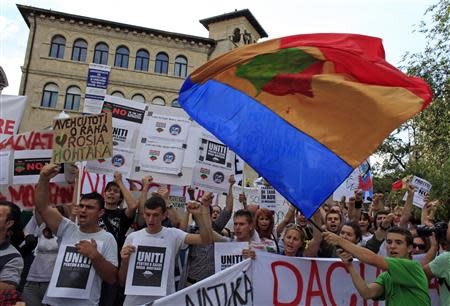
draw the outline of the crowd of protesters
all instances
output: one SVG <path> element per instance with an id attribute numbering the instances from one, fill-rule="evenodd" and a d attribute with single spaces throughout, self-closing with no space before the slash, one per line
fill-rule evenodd
<path id="1" fill-rule="evenodd" d="M 267 250 L 284 256 L 303 257 L 341 258 L 350 273 L 354 286 L 364 299 L 386 300 L 389 305 L 431 305 L 428 289 L 428 281 L 434 277 L 439 278 L 441 305 L 450 305 L 450 231 L 447 224 L 434 219 L 438 202 L 427 198 L 420 220 L 413 220 L 412 215 L 414 187 L 408 182 L 406 186 L 407 200 L 394 207 L 386 205 L 381 193 L 374 194 L 371 203 L 364 203 L 362 192 L 357 190 L 354 197 L 337 202 L 326 201 L 309 221 L 292 204 L 281 221 L 276 224 L 274 212 L 248 202 L 244 194 L 238 195 L 244 209 L 233 210 L 233 186 L 236 182 L 233 176 L 229 178 L 230 188 L 223 208 L 216 204 L 212 193 L 206 191 L 201 199 L 195 199 L 194 189 L 188 189 L 189 199 L 185 213 L 178 212 L 170 202 L 168 188 L 160 188 L 157 193 L 147 192 L 153 178 L 144 176 L 142 192 L 138 199 L 126 188 L 119 173 L 115 173 L 113 181 L 107 184 L 103 195 L 95 192 L 81 195 L 78 201 L 69 206 L 53 208 L 49 204 L 49 182 L 59 171 L 59 165 L 49 164 L 42 169 L 36 190 L 34 215 L 24 229 L 19 226 L 21 210 L 12 202 L 0 201 L 0 305 L 15 305 L 18 300 L 28 305 L 141 305 L 156 300 L 157 296 L 124 295 L 124 289 L 130 256 L 136 249 L 132 241 L 150 239 L 163 239 L 170 245 L 171 253 L 167 295 L 200 281 L 214 274 L 214 242 L 249 242 L 250 248 L 243 251 L 244 258 L 255 258 L 258 254 L 252 246 L 264 242 Z M 80 254 L 89 258 L 96 272 L 89 299 L 53 298 L 47 291 L 61 243 L 73 243 Z M 384 270 L 373 283 L 367 284 L 353 266 L 353 258 Z M 175 277 L 180 267 L 178 257 L 182 249 L 187 255 L 180 277 Z M 420 262 L 411 259 L 415 254 L 424 254 Z M 232 228 L 225 227 L 231 218 Z"/>

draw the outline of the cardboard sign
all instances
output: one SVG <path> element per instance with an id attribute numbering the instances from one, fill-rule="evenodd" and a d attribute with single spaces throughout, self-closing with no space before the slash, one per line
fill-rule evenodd
<path id="1" fill-rule="evenodd" d="M 413 176 L 411 183 L 415 187 L 413 200 L 413 204 L 418 207 L 422 209 L 425 204 L 425 198 L 426 194 L 430 192 L 432 185 L 427 181 L 423 179 L 416 176 Z M 407 197 L 407 193 L 406 192 L 402 200 L 406 201 Z"/>
<path id="2" fill-rule="evenodd" d="M 238 263 L 244 260 L 242 253 L 243 250 L 249 248 L 249 242 L 215 242 L 214 246 L 215 274 Z"/>
<path id="3" fill-rule="evenodd" d="M 24 96 L 0 95 L 0 141 L 8 138 L 13 135 L 17 134 L 22 118 L 26 106 L 27 98 L 28 97 Z"/>
<path id="4" fill-rule="evenodd" d="M 89 66 L 85 96 L 85 100 L 83 112 L 88 113 L 97 114 L 101 112 L 103 102 L 105 97 L 109 79 L 110 66 L 103 65 L 92 63 Z"/>
<path id="5" fill-rule="evenodd" d="M 95 270 L 90 259 L 80 254 L 74 244 L 62 244 L 59 249 L 58 255 L 56 260 L 55 265 L 47 292 L 48 297 L 55 297 L 81 299 L 89 299 L 95 274 Z M 97 249 L 100 250 L 103 244 L 102 241 L 97 241 Z"/>
<path id="6" fill-rule="evenodd" d="M 125 294 L 128 295 L 165 296 L 167 293 L 167 287 L 168 275 L 171 263 L 171 249 L 169 243 L 163 239 L 151 238 L 147 238 L 143 240 L 132 241 L 136 247 L 136 251 L 132 253 L 129 263 L 125 288 Z"/>
<path id="7" fill-rule="evenodd" d="M 82 161 L 104 159 L 111 157 L 113 152 L 112 133 L 112 120 L 111 113 L 103 114 L 88 116 L 83 116 L 65 119 L 55 120 L 53 126 L 54 133 L 53 137 L 53 154 L 52 161 L 55 163 L 68 163 L 78 161 Z"/>

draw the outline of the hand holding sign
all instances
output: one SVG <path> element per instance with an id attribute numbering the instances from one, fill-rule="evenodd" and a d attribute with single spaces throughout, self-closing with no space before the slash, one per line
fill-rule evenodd
<path id="1" fill-rule="evenodd" d="M 130 258 L 131 254 L 135 252 L 136 251 L 136 247 L 132 245 L 125 245 L 120 252 L 120 255 L 122 259 L 122 261 L 127 262 Z"/>
<path id="2" fill-rule="evenodd" d="M 91 259 L 94 257 L 98 254 L 97 245 L 96 241 L 92 239 L 90 241 L 86 240 L 82 240 L 78 242 L 75 246 L 76 247 L 78 252 L 83 255 Z"/>
<path id="3" fill-rule="evenodd" d="M 45 179 L 43 180 L 49 181 L 59 173 L 60 169 L 60 165 L 49 163 L 50 164 L 46 164 L 42 169 L 40 173 L 40 179 Z"/>

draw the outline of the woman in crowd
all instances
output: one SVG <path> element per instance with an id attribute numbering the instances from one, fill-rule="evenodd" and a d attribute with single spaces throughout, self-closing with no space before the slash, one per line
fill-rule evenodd
<path id="1" fill-rule="evenodd" d="M 372 225 L 372 223 L 368 212 L 362 212 L 358 223 L 362 234 L 362 236 L 361 240 L 359 244 L 361 246 L 365 246 L 367 241 L 371 238 L 372 238 L 373 234 L 371 231 Z"/>
<path id="2" fill-rule="evenodd" d="M 354 244 L 358 244 L 361 240 L 362 236 L 362 232 L 358 223 L 353 221 L 349 221 L 345 223 L 344 224 L 341 229 L 339 235 L 345 239 L 353 243 Z"/>
<path id="3" fill-rule="evenodd" d="M 274 228 L 274 212 L 268 209 L 264 208 L 259 208 L 256 212 L 255 224 L 255 228 L 262 242 L 266 245 L 267 249 L 276 253 L 279 253 L 280 251 L 277 240 L 273 232 Z"/>

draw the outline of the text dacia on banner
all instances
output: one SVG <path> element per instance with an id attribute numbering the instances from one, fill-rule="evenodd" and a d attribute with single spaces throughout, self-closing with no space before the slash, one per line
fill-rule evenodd
<path id="1" fill-rule="evenodd" d="M 249 248 L 249 242 L 214 242 L 214 252 L 215 270 L 215 274 L 238 263 L 244 260 L 243 258 L 242 251 Z"/>
<path id="2" fill-rule="evenodd" d="M 430 191 L 432 186 L 431 183 L 423 179 L 416 176 L 413 176 L 413 177 L 411 182 L 415 189 L 414 190 L 413 204 L 418 207 L 422 209 L 425 204 L 425 197 Z M 407 196 L 406 192 L 402 200 L 406 200 Z"/>
<path id="3" fill-rule="evenodd" d="M 35 198 L 34 199 L 35 187 L 37 180 L 37 172 L 35 181 L 29 183 L 17 184 L 13 184 L 13 173 L 14 156 L 20 159 L 21 152 L 29 152 L 30 155 L 25 155 L 25 159 L 29 161 L 34 158 L 39 158 L 43 156 L 33 156 L 35 152 L 46 150 L 50 152 L 48 156 L 49 161 L 51 156 L 51 150 L 53 146 L 53 131 L 32 131 L 26 133 L 14 135 L 4 140 L 0 141 L 0 150 L 1 166 L 10 165 L 6 167 L 1 167 L 2 177 L 0 185 L 0 199 L 11 201 L 19 205 L 23 209 L 30 210 L 34 208 Z M 71 203 L 73 195 L 73 186 L 65 182 L 53 182 L 53 179 L 50 184 L 49 193 L 51 205 L 57 205 Z M 23 174 L 30 175 L 32 171 L 35 171 L 43 165 L 39 163 L 26 163 L 29 165 L 24 167 L 26 171 L 22 171 Z M 18 172 L 22 170 L 19 165 Z"/>
<path id="4" fill-rule="evenodd" d="M 339 259 L 321 259 L 290 257 L 261 252 L 257 252 L 256 258 L 253 262 L 253 277 L 254 305 L 307 305 L 330 306 L 351 306 L 384 305 L 384 302 L 372 301 L 364 301 L 355 288 L 343 262 Z M 367 282 L 372 282 L 382 271 L 374 267 L 359 262 L 355 260 L 353 264 L 363 279 Z M 432 301 L 438 303 L 437 284 L 433 283 L 430 286 L 430 294 Z"/>
<path id="5" fill-rule="evenodd" d="M 97 114 L 101 112 L 103 102 L 106 94 L 106 90 L 108 85 L 109 80 L 110 66 L 103 65 L 91 63 L 88 70 L 87 82 L 85 96 L 85 100 L 83 112 L 88 113 Z"/>
<path id="6" fill-rule="evenodd" d="M 163 298 L 154 301 L 151 306 L 169 306 L 176 305 L 180 306 L 217 305 L 249 305 L 254 305 L 252 299 L 255 296 L 252 288 L 252 271 L 251 267 L 252 263 L 250 258 L 229 268 L 213 275 L 182 290 Z"/>
<path id="7" fill-rule="evenodd" d="M 54 121 L 53 126 L 54 135 L 53 148 L 53 154 L 52 161 L 55 163 L 60 163 L 101 159 L 112 157 L 113 150 L 112 135 L 112 120 L 111 113 L 102 114 L 87 116 L 82 116 L 65 119 L 59 119 Z"/>
<path id="8" fill-rule="evenodd" d="M 334 191 L 333 196 L 333 200 L 340 201 L 344 195 L 347 199 L 354 196 L 354 191 L 360 188 L 363 192 L 363 198 L 365 203 L 370 203 L 373 195 L 373 178 L 370 167 L 369 159 L 364 162 L 352 172 L 344 182 Z"/>
<path id="9" fill-rule="evenodd" d="M 1 141 L 13 135 L 17 134 L 22 118 L 26 106 L 27 96 L 22 96 L 0 95 L 0 141 Z"/>

